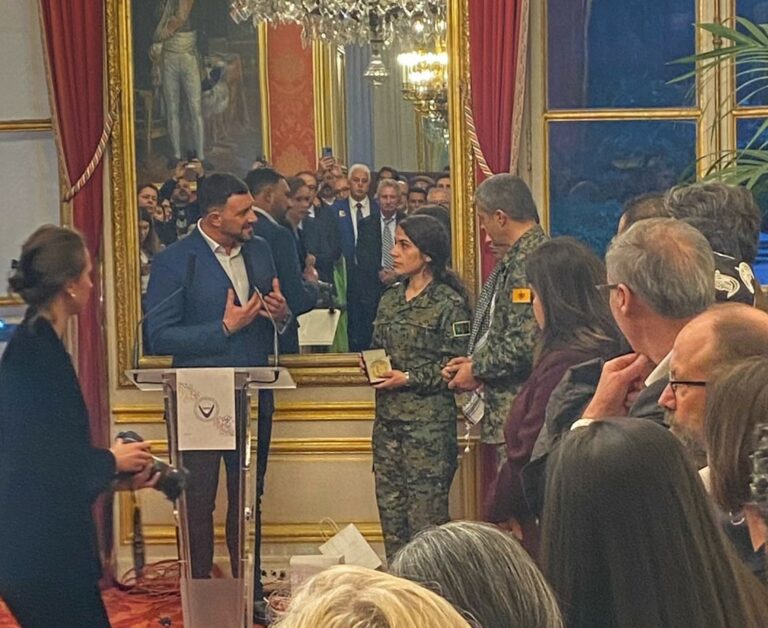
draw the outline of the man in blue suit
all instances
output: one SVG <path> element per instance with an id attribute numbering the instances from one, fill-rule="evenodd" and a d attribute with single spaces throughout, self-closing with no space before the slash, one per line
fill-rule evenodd
<path id="1" fill-rule="evenodd" d="M 358 227 L 361 221 L 370 215 L 372 211 L 378 211 L 378 204 L 368 197 L 371 177 L 369 168 L 362 164 L 355 164 L 349 169 L 350 195 L 348 199 L 338 201 L 334 206 L 337 216 L 341 248 L 346 262 L 347 276 L 348 331 L 350 351 L 368 350 L 369 339 L 361 308 L 361 298 L 364 291 L 357 269 L 356 249 L 358 237 Z"/>
<path id="2" fill-rule="evenodd" d="M 252 198 L 244 181 L 230 174 L 214 173 L 205 178 L 197 192 L 202 216 L 191 234 L 154 256 L 147 294 L 147 312 L 178 288 L 183 287 L 178 295 L 149 316 L 146 321 L 152 354 L 173 355 L 173 367 L 265 366 L 274 341 L 270 315 L 280 326 L 291 314 L 281 292 L 269 246 L 259 238 L 254 238 L 252 224 L 256 219 Z M 239 460 L 236 452 L 197 451 L 185 453 L 185 463 L 191 474 L 186 494 L 189 516 L 192 573 L 195 578 L 210 578 L 213 556 L 213 514 L 221 458 L 225 463 L 229 504 L 226 521 L 227 541 L 234 575 L 238 573 L 236 553 L 238 514 L 236 510 Z M 259 397 L 257 481 L 258 500 L 261 496 L 270 438 L 273 403 L 271 392 L 261 391 Z M 260 523 L 257 519 L 255 559 L 259 561 Z M 260 595 L 261 583 L 255 582 L 256 595 Z M 261 299 L 255 287 L 265 296 Z"/>
<path id="3" fill-rule="evenodd" d="M 280 336 L 280 351 L 284 353 L 299 353 L 298 324 L 296 317 L 314 308 L 317 302 L 318 294 L 317 277 L 307 272 L 302 274 L 295 239 L 290 230 L 282 224 L 289 206 L 288 191 L 288 183 L 284 177 L 271 168 L 258 168 L 249 172 L 245 179 L 253 198 L 258 221 L 254 226 L 254 234 L 262 238 L 270 245 L 278 278 L 289 307 L 294 317 Z"/>

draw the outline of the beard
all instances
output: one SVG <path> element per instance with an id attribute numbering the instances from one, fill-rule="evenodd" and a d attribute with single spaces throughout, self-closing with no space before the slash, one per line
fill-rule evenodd
<path id="1" fill-rule="evenodd" d="M 707 458 L 706 449 L 700 438 L 691 430 L 680 424 L 675 418 L 674 412 L 666 411 L 664 421 L 666 425 L 670 427 L 670 431 L 676 436 L 681 443 L 697 469 L 701 469 L 707 466 Z"/>

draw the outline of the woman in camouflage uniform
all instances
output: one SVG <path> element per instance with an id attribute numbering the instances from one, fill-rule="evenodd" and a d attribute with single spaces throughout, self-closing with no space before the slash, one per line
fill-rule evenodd
<path id="1" fill-rule="evenodd" d="M 448 520 L 448 494 L 457 465 L 457 410 L 454 397 L 441 377 L 441 369 L 452 356 L 466 354 L 471 316 L 466 291 L 460 280 L 446 265 L 450 251 L 447 233 L 440 223 L 431 216 L 418 215 L 407 218 L 398 225 L 393 249 L 394 269 L 403 280 L 393 285 L 382 296 L 375 321 L 372 348 L 385 348 L 393 369 L 384 375 L 384 381 L 376 384 L 376 417 L 373 430 L 373 454 L 377 501 L 384 535 L 386 554 L 389 559 L 419 530 L 429 525 L 441 524 Z"/>

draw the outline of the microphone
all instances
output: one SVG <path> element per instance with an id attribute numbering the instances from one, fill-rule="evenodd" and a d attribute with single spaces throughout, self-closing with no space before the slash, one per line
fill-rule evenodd
<path id="1" fill-rule="evenodd" d="M 146 312 L 138 321 L 136 326 L 133 350 L 133 369 L 136 370 L 139 366 L 139 342 L 142 335 L 144 321 L 184 290 L 190 286 L 194 278 L 196 266 L 196 254 L 189 254 L 187 262 L 187 266 L 184 280 L 180 286 L 165 297 Z"/>
<path id="2" fill-rule="evenodd" d="M 275 381 L 277 381 L 279 374 L 279 353 L 278 336 L 277 325 L 270 310 L 266 305 L 264 297 L 257 285 L 253 284 L 253 289 L 263 303 L 269 319 L 273 328 L 273 351 L 275 358 L 275 372 L 274 370 Z"/>

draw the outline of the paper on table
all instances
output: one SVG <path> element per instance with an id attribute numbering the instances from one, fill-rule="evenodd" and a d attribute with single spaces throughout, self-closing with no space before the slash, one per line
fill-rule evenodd
<path id="1" fill-rule="evenodd" d="M 298 317 L 299 329 L 299 342 L 300 346 L 328 346 L 332 345 L 335 337 L 337 328 L 341 313 L 340 309 L 336 309 L 332 312 L 326 308 L 314 309 Z"/>
<path id="2" fill-rule="evenodd" d="M 381 566 L 381 560 L 362 535 L 359 530 L 354 524 L 350 523 L 318 548 L 323 555 L 340 555 L 344 557 L 344 563 L 375 569 Z"/>
<path id="3" fill-rule="evenodd" d="M 198 369 L 176 369 L 177 391 L 177 409 L 179 450 L 232 450 L 236 449 L 235 425 L 234 368 Z"/>

